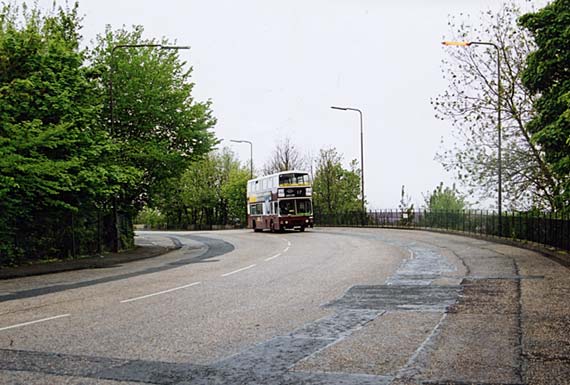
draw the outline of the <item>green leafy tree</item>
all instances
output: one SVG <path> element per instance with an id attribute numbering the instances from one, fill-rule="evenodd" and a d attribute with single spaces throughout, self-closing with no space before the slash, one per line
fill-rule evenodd
<path id="1" fill-rule="evenodd" d="M 532 132 L 527 124 L 536 114 L 533 104 L 537 98 L 523 86 L 522 76 L 527 56 L 536 48 L 530 33 L 517 24 L 517 19 L 522 13 L 517 3 L 505 3 L 498 12 L 492 11 L 482 12 L 475 23 L 470 18 L 459 20 L 452 17 L 449 23 L 451 30 L 448 40 L 494 42 L 499 48 L 499 52 L 491 46 L 450 47 L 446 49 L 446 58 L 443 62 L 442 73 L 448 84 L 447 89 L 432 101 L 437 118 L 451 122 L 454 128 L 454 145 L 448 145 L 437 157 L 447 170 L 456 172 L 458 177 L 471 193 L 477 194 L 484 198 L 496 198 L 498 178 L 497 152 L 498 144 L 497 121 L 497 53 L 501 58 L 502 110 L 502 155 L 503 177 L 502 184 L 505 204 L 515 209 L 526 209 L 530 207 L 540 207 L 544 209 L 554 209 L 559 206 L 556 197 L 560 192 L 560 177 L 551 168 L 539 143 L 532 139 Z"/>
<path id="2" fill-rule="evenodd" d="M 362 207 L 360 193 L 360 172 L 357 161 L 353 160 L 350 164 L 350 169 L 343 168 L 342 163 L 342 157 L 335 148 L 321 149 L 317 163 L 317 167 L 313 184 L 313 199 L 316 212 L 320 214 L 335 214 L 353 212 L 360 212 Z"/>
<path id="3" fill-rule="evenodd" d="M 181 182 L 182 186 L 180 198 L 188 224 L 195 225 L 212 225 L 215 221 L 215 211 L 219 201 L 220 195 L 220 189 L 219 178 L 215 156 L 206 156 L 205 158 L 192 164 L 181 177 Z"/>
<path id="4" fill-rule="evenodd" d="M 541 149 L 549 166 L 556 177 L 562 181 L 562 189 L 556 197 L 556 203 L 555 207 L 561 211 L 570 211 L 570 30 L 570 0 L 555 0 L 544 8 L 534 13 L 527 14 L 520 18 L 521 25 L 529 30 L 538 48 L 528 56 L 526 69 L 523 74 L 523 83 L 537 99 L 534 105 L 537 112 L 527 126 L 532 135 L 532 142 Z"/>
<path id="5" fill-rule="evenodd" d="M 66 257 L 92 250 L 101 237 L 96 226 L 91 226 L 98 203 L 104 201 L 119 188 L 117 181 L 129 182 L 137 173 L 129 168 L 118 169 L 105 161 L 116 149 L 98 123 L 100 106 L 96 101 L 96 88 L 89 69 L 84 66 L 85 54 L 79 47 L 80 20 L 76 5 L 70 9 L 54 8 L 51 13 L 44 15 L 36 8 L 30 9 L 4 5 L 0 13 L 0 210 L 0 263 L 13 262 L 18 263 L 20 257 L 39 258 L 46 256 Z"/>
<path id="6" fill-rule="evenodd" d="M 250 173 L 248 169 L 244 167 L 245 168 L 232 168 L 229 173 L 227 182 L 222 187 L 222 195 L 227 205 L 227 210 L 228 220 L 230 224 L 238 224 L 246 225 L 246 194 L 247 182 L 250 177 Z"/>
<path id="7" fill-rule="evenodd" d="M 154 201 L 153 205 L 166 215 L 169 227 L 182 228 L 245 223 L 246 197 L 246 186 L 250 173 L 248 168 L 241 165 L 232 151 L 226 148 L 218 152 L 212 152 L 190 165 L 180 178 L 170 178 L 161 190 L 160 198 Z"/>
<path id="8" fill-rule="evenodd" d="M 166 218 L 161 211 L 155 208 L 144 207 L 138 214 L 135 220 L 135 224 L 143 224 L 151 229 L 162 229 L 166 228 L 167 223 Z"/>
<path id="9" fill-rule="evenodd" d="M 436 211 L 447 212 L 457 212 L 462 211 L 466 208 L 466 204 L 465 200 L 456 189 L 455 184 L 451 187 L 444 187 L 443 182 L 433 190 L 434 191 L 424 196 L 426 206 L 428 210 L 436 212 Z"/>
<path id="10" fill-rule="evenodd" d="M 210 107 L 210 102 L 196 102 L 192 96 L 191 68 L 186 69 L 186 63 L 181 60 L 179 51 L 154 47 L 125 47 L 113 49 L 120 45 L 138 45 L 157 44 L 168 46 L 173 45 L 165 39 L 159 41 L 142 39 L 143 26 L 136 26 L 131 30 L 121 29 L 113 32 L 108 26 L 106 33 L 98 37 L 97 45 L 92 54 L 93 66 L 100 76 L 100 99 L 102 106 L 102 121 L 111 137 L 119 147 L 116 160 L 119 164 L 135 167 L 143 175 L 136 186 L 125 186 L 119 197 L 122 209 L 135 211 L 147 202 L 167 184 L 169 179 L 180 177 L 192 163 L 211 150 L 216 141 L 211 129 L 215 123 Z M 109 82 L 113 85 L 113 101 L 109 99 Z M 113 105 L 113 121 L 111 122 L 110 111 L 111 101 Z"/>

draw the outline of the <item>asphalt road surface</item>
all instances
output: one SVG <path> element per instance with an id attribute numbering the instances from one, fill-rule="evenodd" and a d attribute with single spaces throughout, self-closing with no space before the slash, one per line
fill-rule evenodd
<path id="1" fill-rule="evenodd" d="M 293 384 L 511 384 L 540 383 L 541 374 L 528 374 L 530 365 L 525 360 L 524 282 L 537 282 L 560 267 L 535 253 L 474 239 L 423 232 L 370 229 L 316 229 L 308 232 L 254 233 L 250 231 L 142 233 L 143 236 L 169 238 L 183 247 L 163 256 L 104 269 L 92 269 L 0 281 L 0 384 Z M 546 266 L 542 275 L 531 275 L 524 264 L 539 260 Z M 561 363 L 561 378 L 566 378 L 567 364 Z"/>

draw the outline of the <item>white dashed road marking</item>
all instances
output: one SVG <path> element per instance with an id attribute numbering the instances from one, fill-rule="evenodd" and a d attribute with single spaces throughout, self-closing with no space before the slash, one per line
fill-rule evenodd
<path id="1" fill-rule="evenodd" d="M 256 266 L 256 264 L 253 264 L 251 265 L 237 270 L 227 273 L 221 275 L 222 277 L 226 277 L 240 272 L 246 270 L 250 269 Z"/>
<path id="2" fill-rule="evenodd" d="M 283 254 L 281 253 L 279 253 L 271 257 L 265 259 L 265 261 L 270 261 L 277 258 Z"/>
<path id="3" fill-rule="evenodd" d="M 42 319 L 23 323 L 13 325 L 5 327 L 0 328 L 0 331 L 21 327 L 38 323 L 44 322 L 61 318 L 68 317 L 71 315 L 69 314 L 62 314 L 64 315 L 59 315 Z"/>
<path id="4" fill-rule="evenodd" d="M 122 303 L 126 303 L 135 301 L 155 296 L 163 294 L 172 292 L 174 291 L 183 289 L 201 284 L 201 282 L 196 282 L 182 286 L 166 290 L 150 294 L 138 297 L 128 299 L 120 301 Z"/>

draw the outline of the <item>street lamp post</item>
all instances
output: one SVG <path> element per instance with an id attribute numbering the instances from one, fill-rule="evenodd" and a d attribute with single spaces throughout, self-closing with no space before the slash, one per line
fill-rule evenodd
<path id="1" fill-rule="evenodd" d="M 238 143 L 246 143 L 250 145 L 250 179 L 253 179 L 253 145 L 251 141 L 245 140 L 230 140 L 231 142 Z"/>
<path id="2" fill-rule="evenodd" d="M 501 54 L 499 46 L 491 42 L 478 42 L 480 41 L 465 42 L 443 41 L 442 44 L 448 46 L 461 46 L 466 47 L 474 45 L 485 45 L 494 47 L 497 51 L 497 84 L 498 88 L 497 99 L 497 112 L 498 116 L 497 119 L 498 141 L 498 159 L 497 157 L 498 165 L 498 205 L 499 227 L 498 235 L 502 237 L 502 138 L 501 115 L 501 91 L 502 93 L 501 84 Z"/>
<path id="3" fill-rule="evenodd" d="M 361 195 L 362 211 L 364 215 L 365 211 L 364 176 L 364 157 L 363 152 L 364 154 L 363 147 L 363 120 L 362 111 L 356 108 L 346 107 L 331 106 L 332 109 L 347 111 L 355 111 L 359 113 L 360 119 L 360 136 L 361 158 Z"/>
<path id="4" fill-rule="evenodd" d="M 120 44 L 112 47 L 110 57 L 110 64 L 108 84 L 109 96 L 110 131 L 112 136 L 115 134 L 114 123 L 114 109 L 113 86 L 114 62 L 114 54 L 117 49 L 134 48 L 157 48 L 167 50 L 172 50 L 191 49 L 187 46 L 173 46 L 158 44 Z M 114 252 L 118 252 L 120 247 L 120 237 L 118 225 L 118 218 L 116 197 L 113 200 L 113 243 L 112 247 Z"/>
<path id="5" fill-rule="evenodd" d="M 250 145 L 250 179 L 253 179 L 253 145 L 251 141 L 245 140 L 230 140 L 231 142 L 238 143 L 246 143 Z M 245 210 L 245 228 L 247 228 L 248 218 L 248 200 L 246 195 Z"/>

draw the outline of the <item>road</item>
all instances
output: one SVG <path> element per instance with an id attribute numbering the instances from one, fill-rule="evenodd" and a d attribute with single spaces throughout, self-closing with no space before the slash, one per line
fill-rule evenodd
<path id="1" fill-rule="evenodd" d="M 304 233 L 292 232 L 273 234 L 247 231 L 146 233 L 141 235 L 168 237 L 183 246 L 177 251 L 155 258 L 103 269 L 93 269 L 1 281 L 0 290 L 0 383 L 11 384 L 351 384 L 483 383 L 488 384 L 540 383 L 543 365 L 528 363 L 524 357 L 528 317 L 522 317 L 526 309 L 538 306 L 532 292 L 547 278 L 563 287 L 568 284 L 563 268 L 533 252 L 470 238 L 422 232 L 369 229 L 318 229 Z M 566 378 L 567 363 L 560 363 L 561 378 Z M 567 309 L 557 316 L 567 317 Z"/>

